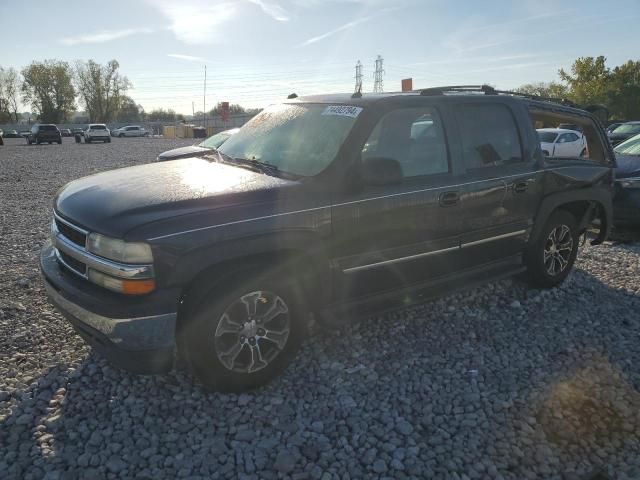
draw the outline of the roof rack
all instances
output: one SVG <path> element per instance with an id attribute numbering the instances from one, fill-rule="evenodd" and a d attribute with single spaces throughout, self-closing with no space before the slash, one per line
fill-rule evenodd
<path id="1" fill-rule="evenodd" d="M 448 92 L 453 93 L 482 92 L 486 95 L 494 95 L 498 93 L 494 88 L 488 85 L 457 85 L 453 86 L 447 86 L 435 87 L 417 90 L 422 96 L 442 95 Z"/>
<path id="2" fill-rule="evenodd" d="M 413 92 L 418 92 L 423 96 L 432 96 L 443 95 L 446 93 L 467 93 L 476 92 L 483 93 L 486 95 L 506 95 L 517 96 L 534 100 L 551 102 L 561 104 L 561 105 L 579 108 L 576 104 L 565 98 L 557 98 L 547 97 L 519 92 L 504 90 L 498 90 L 486 84 L 484 85 L 464 85 L 450 86 L 434 87 L 416 90 Z"/>

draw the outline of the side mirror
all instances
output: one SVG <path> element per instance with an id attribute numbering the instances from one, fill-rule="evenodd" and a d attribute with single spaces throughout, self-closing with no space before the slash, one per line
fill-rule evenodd
<path id="1" fill-rule="evenodd" d="M 403 183 L 403 174 L 401 164 L 396 160 L 391 158 L 381 157 L 371 157 L 363 159 L 361 167 L 361 176 L 362 182 L 366 185 L 390 185 Z"/>

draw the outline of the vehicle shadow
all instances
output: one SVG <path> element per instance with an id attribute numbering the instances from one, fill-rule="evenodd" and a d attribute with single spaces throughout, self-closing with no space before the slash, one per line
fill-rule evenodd
<path id="1" fill-rule="evenodd" d="M 274 478 L 280 449 L 292 452 L 292 467 L 281 471 L 309 471 L 309 465 L 329 465 L 337 451 L 356 459 L 366 437 L 377 447 L 390 444 L 384 439 L 402 423 L 404 436 L 393 435 L 393 448 L 402 449 L 407 475 L 422 476 L 428 471 L 464 472 L 479 467 L 489 478 L 497 472 L 508 478 L 525 478 L 532 470 L 545 477 L 571 472 L 583 475 L 604 465 L 609 474 L 627 473 L 637 455 L 640 403 L 640 349 L 635 348 L 640 332 L 640 295 L 608 286 L 585 270 L 576 270 L 562 287 L 549 291 L 530 290 L 518 281 L 505 281 L 355 322 L 338 332 L 317 334 L 308 340 L 284 375 L 265 388 L 239 395 L 206 392 L 181 370 L 162 376 L 137 376 L 115 369 L 93 352 L 77 365 L 61 364 L 44 372 L 25 389 L 2 400 L 12 406 L 10 415 L 0 421 L 0 478 L 128 478 L 171 478 L 192 475 L 231 477 L 254 474 L 257 478 Z M 473 467 L 460 459 L 460 454 L 471 451 L 485 466 Z"/>

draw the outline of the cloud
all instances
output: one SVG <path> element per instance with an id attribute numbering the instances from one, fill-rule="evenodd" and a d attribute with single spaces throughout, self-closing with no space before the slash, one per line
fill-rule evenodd
<path id="1" fill-rule="evenodd" d="M 238 3 L 227 1 L 214 3 L 201 0 L 185 0 L 178 2 L 171 0 L 156 0 L 148 3 L 158 9 L 169 21 L 169 28 L 179 40 L 186 44 L 196 45 L 201 44 L 210 44 L 222 40 L 223 34 L 221 27 L 235 16 L 238 10 Z"/>
<path id="2" fill-rule="evenodd" d="M 70 46 L 81 44 L 94 43 L 103 43 L 139 34 L 145 34 L 152 33 L 153 30 L 146 28 L 130 28 L 132 29 L 127 29 L 111 31 L 103 31 L 89 34 L 85 34 L 63 38 L 60 42 L 65 45 Z"/>
<path id="3" fill-rule="evenodd" d="M 323 34 L 310 38 L 298 46 L 307 46 L 309 45 L 325 39 L 345 30 L 352 28 L 358 25 L 366 22 L 372 19 L 375 16 L 367 16 L 344 24 L 339 27 L 329 31 Z"/>
<path id="4" fill-rule="evenodd" d="M 168 57 L 184 60 L 188 61 L 199 62 L 203 63 L 207 60 L 202 57 L 188 55 L 180 54 L 167 54 Z"/>
<path id="5" fill-rule="evenodd" d="M 270 16 L 274 19 L 278 21 L 284 22 L 289 21 L 290 18 L 288 12 L 283 8 L 280 5 L 262 0 L 246 0 L 249 2 L 258 6 L 262 9 L 264 13 Z"/>

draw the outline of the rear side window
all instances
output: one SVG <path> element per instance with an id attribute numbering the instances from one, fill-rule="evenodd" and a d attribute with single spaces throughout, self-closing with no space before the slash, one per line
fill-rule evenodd
<path id="1" fill-rule="evenodd" d="M 394 159 L 400 163 L 404 177 L 414 177 L 444 173 L 449 171 L 448 157 L 445 136 L 441 120 L 436 110 L 428 107 L 406 108 L 394 110 L 384 115 L 373 130 L 362 151 L 362 158 L 382 157 Z"/>
<path id="2" fill-rule="evenodd" d="M 467 169 L 473 169 L 519 162 L 523 160 L 521 145 L 514 117 L 508 107 L 498 104 L 469 104 L 456 107 L 456 117 L 460 128 L 465 165 Z"/>

